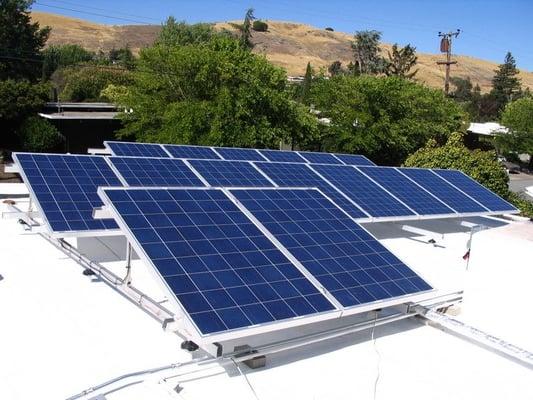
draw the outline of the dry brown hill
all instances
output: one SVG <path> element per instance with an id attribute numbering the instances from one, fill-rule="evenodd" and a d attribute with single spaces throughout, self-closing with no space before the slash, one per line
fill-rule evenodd
<path id="1" fill-rule="evenodd" d="M 263 54 L 273 63 L 286 69 L 289 75 L 303 75 L 308 61 L 316 68 L 326 67 L 337 59 L 345 65 L 350 62 L 351 51 L 350 44 L 352 36 L 346 33 L 325 31 L 308 25 L 287 22 L 267 21 L 269 25 L 268 32 L 254 32 L 255 52 Z M 151 45 L 160 30 L 160 26 L 150 25 L 126 25 L 116 26 L 97 24 L 83 20 L 47 13 L 35 12 L 31 15 L 42 25 L 52 26 L 52 33 L 48 43 L 53 44 L 75 43 L 94 51 L 110 49 L 127 45 L 136 53 L 143 47 Z M 474 83 L 478 83 L 484 92 L 490 88 L 492 77 L 497 66 L 495 63 L 467 56 L 456 56 L 458 63 L 452 70 L 452 76 L 469 77 Z M 418 72 L 417 79 L 433 87 L 443 87 L 444 69 L 435 62 L 444 58 L 439 54 L 418 53 Z M 523 71 L 520 75 L 523 86 L 533 89 L 533 73 Z M 227 23 L 217 23 L 216 28 L 234 29 Z M 384 43 L 383 51 L 390 49 L 390 45 Z"/>

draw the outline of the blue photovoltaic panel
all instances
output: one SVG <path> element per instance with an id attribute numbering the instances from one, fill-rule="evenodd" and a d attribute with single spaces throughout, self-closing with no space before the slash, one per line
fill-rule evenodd
<path id="1" fill-rule="evenodd" d="M 281 187 L 316 187 L 322 191 L 325 195 L 331 199 L 351 216 L 357 219 L 369 217 L 334 188 L 313 171 L 306 165 L 299 164 L 279 163 L 264 163 L 255 163 L 258 167 L 270 177 L 275 183 Z"/>
<path id="2" fill-rule="evenodd" d="M 261 156 L 258 151 L 254 149 L 234 148 L 226 148 L 218 147 L 214 149 L 219 153 L 222 158 L 226 160 L 254 161 L 265 161 L 264 157 Z"/>
<path id="3" fill-rule="evenodd" d="M 130 186 L 205 186 L 202 182 L 186 164 L 181 160 L 166 158 L 116 157 L 110 157 L 111 162 Z"/>
<path id="4" fill-rule="evenodd" d="M 16 153 L 15 158 L 21 169 L 26 183 L 34 194 L 36 200 L 52 232 L 67 232 L 118 229 L 113 219 L 94 219 L 92 215 L 93 209 L 104 205 L 96 192 L 99 186 L 122 186 L 120 181 L 106 162 L 104 157 L 71 155 L 47 154 Z"/>
<path id="5" fill-rule="evenodd" d="M 221 159 L 211 148 L 207 147 L 196 146 L 176 145 L 162 145 L 172 156 L 176 158 L 197 159 L 209 159 L 214 160 Z"/>
<path id="6" fill-rule="evenodd" d="M 518 210 L 511 204 L 501 198 L 462 172 L 455 170 L 432 170 L 437 174 L 456 187 L 490 210 L 496 212 L 500 211 L 504 212 L 517 212 Z"/>
<path id="7" fill-rule="evenodd" d="M 489 211 L 481 205 L 470 198 L 443 179 L 428 169 L 414 168 L 399 168 L 397 169 L 406 175 L 456 211 L 460 213 L 481 213 Z"/>
<path id="8" fill-rule="evenodd" d="M 359 171 L 350 166 L 313 165 L 313 169 L 317 170 L 324 177 L 356 203 L 369 214 L 373 217 L 384 217 L 411 216 L 416 215 L 405 206 Z"/>
<path id="9" fill-rule="evenodd" d="M 338 164 L 342 165 L 343 163 L 338 159 L 330 153 L 310 152 L 299 152 L 300 155 L 306 159 L 309 163 L 324 164 Z"/>
<path id="10" fill-rule="evenodd" d="M 349 307 L 421 292 L 432 289 L 429 285 L 367 232 L 316 190 L 289 190 L 237 189 L 230 191 L 318 281 L 345 307 Z"/>
<path id="11" fill-rule="evenodd" d="M 113 155 L 118 156 L 152 157 L 161 157 L 170 158 L 168 154 L 164 150 L 161 145 L 157 144 L 138 143 L 118 142 L 112 142 L 108 141 L 103 143 L 112 151 Z"/>
<path id="12" fill-rule="evenodd" d="M 202 334 L 210 334 L 334 310 L 334 306 L 311 283 L 237 207 L 220 189 L 201 190 L 181 189 L 125 189 L 103 191 L 127 229 L 189 315 Z"/>
<path id="13" fill-rule="evenodd" d="M 455 212 L 444 204 L 418 186 L 394 168 L 384 167 L 361 167 L 358 169 L 373 179 L 395 196 L 416 212 L 421 215 L 453 214 Z"/>
<path id="14" fill-rule="evenodd" d="M 343 162 L 348 165 L 363 166 L 373 166 L 377 165 L 364 156 L 360 155 L 348 154 L 335 154 L 335 156 L 341 160 Z"/>
<path id="15" fill-rule="evenodd" d="M 298 153 L 293 151 L 288 151 L 270 150 L 260 149 L 260 153 L 270 161 L 275 162 L 289 162 L 302 163 L 306 163 L 307 161 L 301 157 Z"/>
<path id="16" fill-rule="evenodd" d="M 267 187 L 275 186 L 270 182 L 248 162 L 242 161 L 226 161 L 196 160 L 190 160 L 190 163 L 199 174 L 212 186 Z"/>

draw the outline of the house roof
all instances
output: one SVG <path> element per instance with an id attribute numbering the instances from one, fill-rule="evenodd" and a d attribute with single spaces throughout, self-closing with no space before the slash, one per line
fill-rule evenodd
<path id="1" fill-rule="evenodd" d="M 487 122 L 485 123 L 470 123 L 469 127 L 468 127 L 467 131 L 475 134 L 487 136 L 494 136 L 500 133 L 508 133 L 508 129 L 506 127 L 495 122 Z"/>
<path id="2" fill-rule="evenodd" d="M 533 397 L 532 370 L 522 365 L 428 325 L 422 319 L 410 318 L 374 328 L 374 341 L 370 329 L 267 356 L 267 367 L 255 370 L 229 361 L 169 367 L 160 371 L 127 377 L 79 397 L 88 399 L 104 393 L 106 399 L 148 398 L 153 399 L 268 399 L 291 398 L 326 399 L 365 398 L 428 399 L 473 398 L 496 399 L 507 398 L 524 399 Z M 82 274 L 83 268 L 38 234 L 25 231 L 8 212 L 0 222 L 0 305 L 0 336 L 2 348 L 0 399 L 47 399 L 68 398 L 119 376 L 177 363 L 186 363 L 205 354 L 187 352 L 179 347 L 183 339 L 173 333 L 164 331 L 158 322 L 96 277 Z M 440 289 L 464 289 L 464 301 L 456 318 L 529 350 L 533 350 L 533 327 L 527 317 L 533 297 L 530 287 L 533 275 L 530 261 L 533 257 L 533 223 L 524 221 L 512 222 L 482 217 L 467 220 L 492 227 L 474 234 L 468 271 L 463 257 L 471 231 L 459 225 L 460 220 L 417 221 L 408 223 L 438 233 L 412 238 L 395 223 L 366 224 L 367 228 L 400 257 Z M 137 259 L 132 265 L 134 286 L 164 305 L 166 300 L 144 265 Z M 98 246 L 103 265 L 122 277 L 125 265 L 101 239 L 76 244 L 87 249 Z M 29 205 L 25 200 L 14 199 L 22 210 Z M 431 237 L 436 241 L 435 245 L 427 243 Z M 4 213 L 8 205 L 1 204 Z"/>

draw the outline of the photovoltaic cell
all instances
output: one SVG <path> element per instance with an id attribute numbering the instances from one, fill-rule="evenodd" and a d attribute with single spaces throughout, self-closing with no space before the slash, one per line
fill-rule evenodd
<path id="1" fill-rule="evenodd" d="M 429 215 L 454 214 L 454 211 L 422 189 L 394 168 L 382 167 L 359 167 L 358 169 L 368 176 L 369 176 L 391 193 L 420 215 Z"/>
<path id="2" fill-rule="evenodd" d="M 357 204 L 369 214 L 373 217 L 384 217 L 411 216 L 416 215 L 405 206 L 359 171 L 350 166 L 313 165 L 312 167 Z"/>
<path id="3" fill-rule="evenodd" d="M 388 300 L 401 296 L 410 295 L 432 289 L 427 283 L 389 251 L 367 232 L 316 190 L 292 190 L 236 189 L 230 191 L 318 281 L 345 307 L 350 307 L 381 300 Z"/>
<path id="4" fill-rule="evenodd" d="M 270 182 L 248 162 L 242 161 L 190 160 L 190 163 L 211 186 L 258 187 L 270 187 L 275 186 Z"/>
<path id="5" fill-rule="evenodd" d="M 215 152 L 218 152 L 222 158 L 226 160 L 249 161 L 265 161 L 264 157 L 261 156 L 258 151 L 254 149 L 234 148 L 229 148 L 217 147 Z"/>
<path id="6" fill-rule="evenodd" d="M 348 165 L 363 166 L 375 166 L 376 164 L 374 163 L 366 157 L 361 155 L 347 154 L 335 154 L 335 156 L 341 160 L 343 162 Z"/>
<path id="7" fill-rule="evenodd" d="M 300 156 L 297 152 L 290 151 L 266 150 L 262 149 L 258 151 L 270 161 L 275 162 L 288 162 L 303 163 L 308 162 Z"/>
<path id="8" fill-rule="evenodd" d="M 282 163 L 268 163 L 255 163 L 258 167 L 270 177 L 275 183 L 281 187 L 316 187 L 322 191 L 325 195 L 331 199 L 351 216 L 356 219 L 369 217 L 339 192 L 308 167 L 307 165 Z"/>
<path id="9" fill-rule="evenodd" d="M 481 213 L 489 211 L 487 209 L 460 191 L 443 179 L 428 169 L 416 168 L 397 168 L 400 172 L 406 175 L 456 211 L 460 213 Z"/>
<path id="10" fill-rule="evenodd" d="M 334 310 L 333 306 L 317 289 L 272 243 L 221 190 L 213 189 L 201 190 L 181 189 L 123 189 L 119 190 L 103 190 L 104 194 L 133 238 L 159 273 L 202 334 L 210 334 Z"/>
<path id="11" fill-rule="evenodd" d="M 104 205 L 96 192 L 99 186 L 123 186 L 103 157 L 91 156 L 48 154 L 15 153 L 14 157 L 21 169 L 25 182 L 30 188 L 39 207 L 51 230 L 57 233 L 65 232 L 107 230 L 119 228 L 113 219 L 94 219 L 92 215 L 93 209 Z"/>
<path id="12" fill-rule="evenodd" d="M 103 143 L 108 147 L 115 156 L 125 156 L 148 157 L 159 157 L 170 158 L 168 154 L 164 150 L 161 145 L 157 144 L 137 143 L 121 142 L 117 142 L 107 141 Z"/>
<path id="13" fill-rule="evenodd" d="M 207 159 L 216 160 L 221 159 L 211 148 L 207 147 L 196 146 L 174 145 L 162 145 L 172 156 L 176 158 L 197 159 Z"/>
<path id="14" fill-rule="evenodd" d="M 514 212 L 518 211 L 515 207 L 468 176 L 461 172 L 456 170 L 434 170 L 432 171 L 480 203 L 491 211 Z"/>
<path id="15" fill-rule="evenodd" d="M 330 153 L 310 152 L 297 152 L 310 163 L 323 164 L 337 164 L 342 165 L 343 163 L 338 159 Z"/>
<path id="16" fill-rule="evenodd" d="M 181 160 L 166 158 L 116 157 L 110 157 L 111 162 L 130 186 L 205 186 L 202 182 L 186 164 Z"/>

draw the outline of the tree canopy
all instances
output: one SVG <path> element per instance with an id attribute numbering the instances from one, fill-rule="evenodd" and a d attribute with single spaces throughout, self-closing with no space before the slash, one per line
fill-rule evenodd
<path id="1" fill-rule="evenodd" d="M 40 52 L 44 46 L 48 38 L 50 31 L 49 27 L 40 28 L 39 23 L 32 21 L 30 16 L 29 9 L 33 2 L 32 0 L 1 0 L 0 5 L 0 49 L 3 55 L 0 59 L 0 80 L 11 79 L 26 79 L 35 82 L 41 77 L 42 63 Z"/>
<path id="2" fill-rule="evenodd" d="M 155 44 L 167 46 L 180 46 L 196 44 L 208 42 L 216 33 L 210 24 L 205 23 L 201 23 L 189 25 L 183 21 L 178 22 L 175 18 L 170 16 L 163 25 Z"/>
<path id="3" fill-rule="evenodd" d="M 509 134 L 501 134 L 496 138 L 499 147 L 506 151 L 518 153 L 524 153 L 529 155 L 529 169 L 533 169 L 533 98 L 529 97 L 524 97 L 508 104 L 502 114 L 501 123 L 509 129 Z"/>
<path id="4" fill-rule="evenodd" d="M 278 147 L 281 140 L 288 142 L 299 142 L 317 134 L 317 122 L 304 107 L 291 99 L 286 91 L 286 76 L 284 71 L 271 65 L 264 57 L 255 55 L 241 45 L 238 40 L 218 36 L 203 44 L 182 46 L 156 46 L 141 50 L 138 68 L 134 75 L 134 83 L 128 89 L 128 93 L 121 98 L 121 103 L 134 111 L 123 116 L 125 126 L 121 136 L 133 135 L 136 140 L 249 147 Z"/>
<path id="5" fill-rule="evenodd" d="M 418 59 L 416 55 L 416 48 L 411 46 L 409 44 L 402 48 L 395 44 L 392 47 L 392 52 L 388 50 L 388 58 L 385 62 L 385 74 L 389 76 L 397 76 L 409 79 L 413 78 L 418 71 L 418 69 L 411 71 L 416 64 Z"/>
<path id="6" fill-rule="evenodd" d="M 504 63 L 499 65 L 492 80 L 492 95 L 495 96 L 501 105 L 501 108 L 510 101 L 517 98 L 515 97 L 521 93 L 521 86 L 519 78 L 517 76 L 519 72 L 516 66 L 516 63 L 514 58 L 510 52 L 508 52 L 505 57 Z"/>
<path id="7" fill-rule="evenodd" d="M 465 116 L 458 105 L 445 97 L 442 92 L 398 77 L 383 77 L 341 75 L 325 79 L 319 79 L 312 86 L 312 102 L 323 117 L 330 118 L 330 125 L 322 129 L 322 136 L 314 148 L 330 151 L 365 154 L 380 165 L 399 165 L 410 154 L 422 146 L 431 138 L 444 142 L 450 133 L 460 129 L 465 122 Z"/>
<path id="8" fill-rule="evenodd" d="M 382 72 L 384 68 L 384 59 L 381 57 L 379 44 L 381 39 L 381 32 L 373 30 L 368 30 L 364 31 L 357 31 L 354 36 L 354 39 L 351 45 L 354 53 L 354 61 L 353 72 L 357 74 L 376 74 Z"/>

